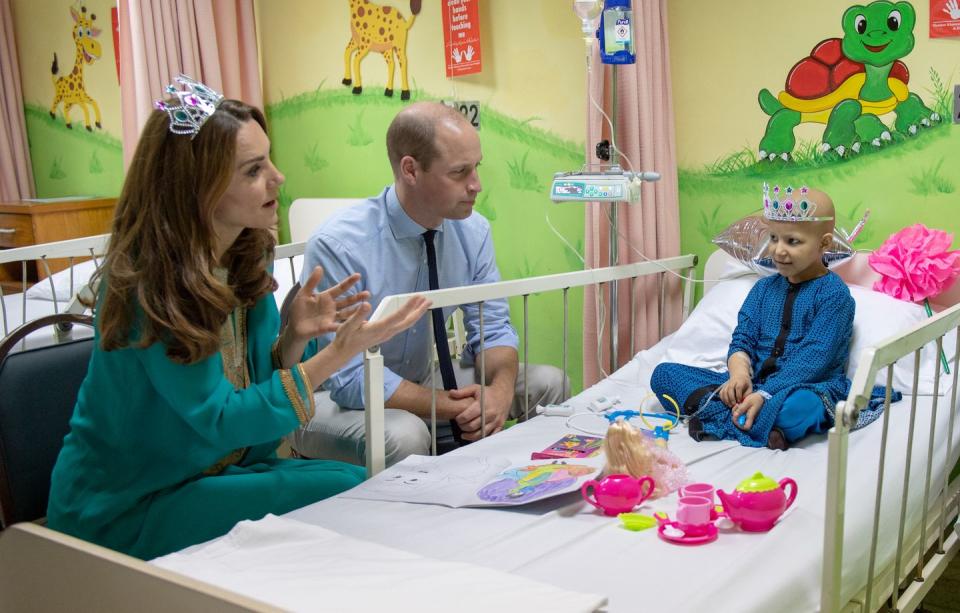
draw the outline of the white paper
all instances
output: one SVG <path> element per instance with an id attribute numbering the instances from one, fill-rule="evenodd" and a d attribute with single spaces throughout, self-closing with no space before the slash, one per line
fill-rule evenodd
<path id="1" fill-rule="evenodd" d="M 483 456 L 449 455 L 434 457 L 413 455 L 341 495 L 346 498 L 436 504 L 455 508 L 470 506 L 516 506 L 577 490 L 583 482 L 598 474 L 599 463 L 575 459 L 553 460 L 534 460 L 512 467 L 508 459 Z"/>

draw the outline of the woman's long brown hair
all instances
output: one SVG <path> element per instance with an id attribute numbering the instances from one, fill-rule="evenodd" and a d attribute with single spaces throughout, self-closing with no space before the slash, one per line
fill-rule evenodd
<path id="1" fill-rule="evenodd" d="M 220 350 L 220 329 L 230 312 L 238 305 L 250 306 L 277 286 L 266 268 L 273 255 L 274 237 L 265 229 L 244 229 L 219 263 L 216 259 L 213 211 L 235 172 L 236 134 L 244 122 L 254 120 L 266 131 L 265 118 L 259 110 L 241 102 L 224 99 L 191 141 L 190 136 L 170 133 L 168 114 L 155 109 L 144 126 L 118 202 L 107 253 L 98 275 L 103 275 L 98 316 L 102 347 L 108 351 L 131 345 L 145 347 L 159 341 L 165 343 L 167 356 L 179 363 L 194 363 Z M 218 280 L 212 272 L 221 265 L 228 269 L 228 285 Z"/>

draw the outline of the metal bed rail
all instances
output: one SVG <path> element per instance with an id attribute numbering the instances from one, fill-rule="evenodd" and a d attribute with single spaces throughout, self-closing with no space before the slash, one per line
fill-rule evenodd
<path id="1" fill-rule="evenodd" d="M 835 425 L 829 432 L 821 604 L 821 611 L 908 611 L 916 609 L 941 573 L 960 548 L 960 540 L 950 524 L 960 511 L 957 483 L 951 484 L 949 478 L 955 453 L 953 442 L 957 434 L 957 375 L 960 370 L 960 352 L 956 352 L 951 363 L 952 383 L 949 392 L 945 465 L 933 466 L 934 444 L 941 401 L 941 360 L 936 358 L 928 433 L 916 431 L 917 397 L 927 395 L 918 392 L 922 348 L 935 342 L 937 354 L 942 350 L 944 336 L 953 333 L 960 344 L 960 308 L 958 304 L 907 330 L 863 351 L 847 400 L 837 403 Z M 850 430 L 870 398 L 876 375 L 885 368 L 887 393 L 882 420 L 881 446 L 877 466 L 877 481 L 866 583 L 851 590 L 843 584 L 845 510 L 848 478 L 847 456 Z M 890 400 L 894 363 L 912 353 L 914 370 L 912 389 L 903 392 L 910 411 L 905 457 L 888 457 L 887 451 L 891 408 Z M 881 509 L 884 502 L 884 471 L 893 464 L 904 465 L 904 477 L 898 501 L 886 501 L 899 507 L 896 550 L 892 561 L 877 560 Z M 909 482 L 916 445 L 926 446 L 925 458 L 921 453 L 923 479 L 921 484 Z M 922 486 L 920 520 L 908 521 L 908 497 L 912 486 L 914 493 Z M 892 410 L 907 410 L 898 404 Z M 843 596 L 853 592 L 851 599 Z"/>
<path id="2" fill-rule="evenodd" d="M 105 253 L 109 234 L 91 236 L 35 245 L 0 250 L 0 266 L 11 264 L 20 263 L 21 293 L 21 320 L 26 322 L 27 316 L 28 262 L 35 261 L 42 268 L 46 281 L 50 284 L 54 312 L 59 314 L 60 308 L 49 260 L 67 258 L 70 274 L 69 292 L 72 297 L 67 303 L 66 312 L 83 312 L 76 297 L 83 287 L 75 287 L 73 275 L 74 266 L 79 258 L 91 258 L 96 262 L 98 257 Z M 12 331 L 8 323 L 7 307 L 5 301 L 0 300 L 0 323 L 4 337 Z M 4 294 L 2 286 L 0 286 L 0 299 Z"/>
<path id="3" fill-rule="evenodd" d="M 477 358 L 481 381 L 485 380 L 483 332 L 483 303 L 490 300 L 522 297 L 524 329 L 521 341 L 524 375 L 527 368 L 528 342 L 527 333 L 528 295 L 556 291 L 562 292 L 563 318 L 561 369 L 567 373 L 568 290 L 591 285 L 613 284 L 630 279 L 631 307 L 633 312 L 634 279 L 649 275 L 660 275 L 662 289 L 664 274 L 678 274 L 692 279 L 698 259 L 696 255 L 685 255 L 651 261 L 478 285 L 391 296 L 384 298 L 370 318 L 373 322 L 396 311 L 413 296 L 422 295 L 432 301 L 432 309 L 477 303 L 479 307 L 480 345 Z M 385 468 L 384 399 L 383 395 L 384 361 L 377 345 L 366 350 L 364 357 L 364 374 L 366 465 L 369 477 L 379 473 Z M 692 307 L 694 283 L 687 281 L 683 284 L 682 311 L 684 319 Z M 436 385 L 431 385 L 433 392 L 431 426 L 434 454 L 436 450 Z M 666 292 L 661 289 L 659 299 L 660 311 L 662 314 Z M 484 398 L 481 386 L 481 423 L 484 423 Z M 631 312 L 631 329 L 636 322 Z M 430 372 L 434 372 L 431 363 Z"/>
<path id="4" fill-rule="evenodd" d="M 65 312 L 81 313 L 85 310 L 77 297 L 85 285 L 74 281 L 73 270 L 79 259 L 92 259 L 99 266 L 98 258 L 102 257 L 106 252 L 109 234 L 101 234 L 92 236 L 36 245 L 0 250 L 0 265 L 20 263 L 21 273 L 21 313 L 20 320 L 25 322 L 27 318 L 27 262 L 35 261 L 41 267 L 46 277 L 38 283 L 50 283 L 54 313 Z M 275 276 L 288 274 L 283 268 L 289 267 L 291 284 L 298 283 L 300 271 L 295 258 L 304 254 L 305 242 L 299 242 L 275 246 Z M 49 263 L 53 259 L 66 259 L 70 274 L 69 292 L 72 298 L 67 301 L 59 300 Z M 0 338 L 9 334 L 15 326 L 9 325 L 6 301 L 0 301 Z M 0 285 L 0 297 L 6 295 Z M 282 265 L 280 260 L 287 260 L 287 265 Z M 60 306 L 65 303 L 64 309 Z"/>

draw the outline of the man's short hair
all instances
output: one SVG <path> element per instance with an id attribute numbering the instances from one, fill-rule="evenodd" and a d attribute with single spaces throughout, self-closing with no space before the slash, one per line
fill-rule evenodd
<path id="1" fill-rule="evenodd" d="M 414 157 L 426 171 L 439 154 L 436 144 L 436 126 L 442 121 L 447 120 L 455 122 L 465 121 L 462 115 L 455 110 L 440 103 L 430 103 L 426 110 L 422 105 L 417 108 L 411 107 L 400 112 L 391 123 L 387 131 L 386 142 L 388 157 L 395 174 L 398 173 L 400 160 L 405 156 Z"/>

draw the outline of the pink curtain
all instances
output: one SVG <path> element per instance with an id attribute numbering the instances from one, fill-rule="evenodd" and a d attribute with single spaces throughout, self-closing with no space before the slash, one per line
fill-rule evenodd
<path id="1" fill-rule="evenodd" d="M 142 127 L 153 108 L 153 102 L 162 96 L 164 89 L 180 72 L 203 82 L 230 98 L 236 98 L 261 108 L 263 103 L 257 48 L 253 0 L 119 0 L 121 80 L 124 156 L 125 165 L 129 163 Z"/>
<path id="2" fill-rule="evenodd" d="M 634 249 L 651 259 L 680 255 L 678 191 L 667 26 L 667 0 L 639 0 L 633 3 L 636 48 L 636 65 L 617 66 L 615 92 L 612 91 L 611 68 L 601 64 L 595 47 L 591 76 L 588 84 L 589 92 L 609 115 L 611 96 L 616 95 L 616 145 L 629 159 L 635 171 L 658 171 L 662 178 L 657 182 L 642 185 L 642 204 L 593 204 L 587 207 L 585 225 L 587 265 L 594 267 L 609 266 L 609 240 L 618 240 L 618 263 L 623 264 L 645 260 Z M 602 371 L 610 372 L 610 291 L 605 288 L 603 299 L 605 325 L 602 336 L 598 335 L 599 312 L 597 291 L 584 292 L 584 386 L 591 385 L 602 377 Z M 634 282 L 635 310 L 634 350 L 639 351 L 660 340 L 660 285 L 654 276 Z M 619 289 L 617 367 L 630 359 L 630 291 L 628 282 L 620 282 Z M 679 327 L 682 297 L 678 278 L 668 275 L 664 279 L 666 296 L 663 333 L 667 334 Z M 594 144 L 608 135 L 607 123 L 588 99 L 586 154 L 595 162 Z M 608 214 L 610 206 L 618 206 L 618 237 L 612 237 Z M 629 170 L 626 161 L 621 158 L 620 165 Z M 601 344 L 598 358 L 598 337 Z"/>
<path id="3" fill-rule="evenodd" d="M 35 189 L 26 133 L 19 65 L 15 38 L 13 17 L 9 0 L 0 0 L 0 200 L 7 201 L 34 197 Z"/>

